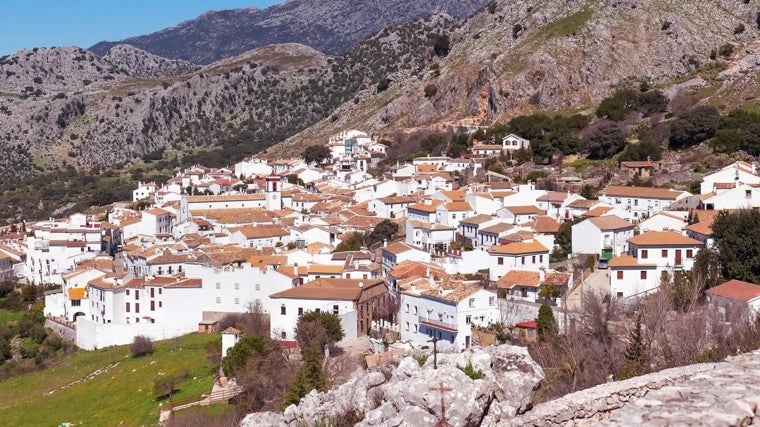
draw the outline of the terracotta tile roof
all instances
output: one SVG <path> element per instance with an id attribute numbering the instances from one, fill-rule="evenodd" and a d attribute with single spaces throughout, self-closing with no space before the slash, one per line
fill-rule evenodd
<path id="1" fill-rule="evenodd" d="M 309 264 L 306 266 L 309 274 L 341 274 L 343 271 L 343 265 L 316 264 Z"/>
<path id="2" fill-rule="evenodd" d="M 623 161 L 625 162 L 621 162 L 621 166 L 629 168 L 654 168 L 654 163 L 651 161 Z"/>
<path id="3" fill-rule="evenodd" d="M 414 228 L 416 228 L 434 231 L 455 230 L 455 228 L 447 225 L 436 223 L 431 223 L 422 221 L 414 220 L 408 220 L 407 222 Z"/>
<path id="4" fill-rule="evenodd" d="M 457 190 L 445 191 L 441 191 L 441 195 L 442 194 L 453 202 L 464 202 L 466 194 L 466 190 Z"/>
<path id="5" fill-rule="evenodd" d="M 433 199 L 431 204 L 429 205 L 419 202 L 408 206 L 406 210 L 411 210 L 409 209 L 430 213 L 435 213 L 437 206 L 444 202 L 441 200 Z"/>
<path id="6" fill-rule="evenodd" d="M 545 215 L 547 212 L 535 206 L 531 205 L 525 206 L 509 206 L 504 208 L 506 209 L 515 215 Z"/>
<path id="7" fill-rule="evenodd" d="M 434 164 L 417 164 L 419 165 L 415 165 L 416 171 L 417 172 L 424 172 L 422 173 L 429 172 L 437 172 L 438 170 L 438 166 Z"/>
<path id="8" fill-rule="evenodd" d="M 393 197 L 385 197 L 377 199 L 379 201 L 385 204 L 412 204 L 417 202 L 418 198 L 411 196 L 395 196 Z"/>
<path id="9" fill-rule="evenodd" d="M 441 295 L 440 291 L 436 289 L 432 289 L 421 293 L 422 294 L 437 299 L 459 303 L 466 298 L 478 291 L 482 289 L 479 285 L 463 285 L 449 292 L 445 292 Z"/>
<path id="10" fill-rule="evenodd" d="M 706 293 L 740 301 L 747 302 L 760 296 L 760 285 L 733 279 L 707 290 Z"/>
<path id="11" fill-rule="evenodd" d="M 548 202 L 561 203 L 565 201 L 571 194 L 566 192 L 550 191 L 540 196 L 535 200 L 540 201 L 544 201 Z"/>
<path id="12" fill-rule="evenodd" d="M 266 210 L 262 208 L 224 208 L 220 209 L 195 209 L 190 211 L 193 216 L 198 216 L 207 218 L 223 224 L 241 224 L 264 223 L 271 223 L 272 219 L 268 214 Z"/>
<path id="13" fill-rule="evenodd" d="M 447 276 L 445 270 L 434 264 L 427 263 L 416 261 L 403 261 L 387 273 L 395 279 L 405 279 L 415 277 L 427 277 L 428 270 L 432 276 L 440 278 Z"/>
<path id="14" fill-rule="evenodd" d="M 516 192 L 509 190 L 493 190 L 495 191 L 491 191 L 492 196 L 498 198 L 502 198 L 517 194 Z"/>
<path id="15" fill-rule="evenodd" d="M 628 242 L 640 246 L 698 246 L 702 245 L 702 242 L 688 237 L 673 231 L 650 231 L 628 239 Z"/>
<path id="16" fill-rule="evenodd" d="M 254 267 L 265 268 L 270 265 L 277 265 L 275 266 L 285 265 L 287 262 L 287 256 L 271 255 L 255 255 L 248 257 L 247 261 Z"/>
<path id="17" fill-rule="evenodd" d="M 607 216 L 593 217 L 586 220 L 594 224 L 598 228 L 603 231 L 616 230 L 620 230 L 634 227 L 634 225 L 627 221 L 617 216 L 613 215 L 605 215 Z"/>
<path id="18" fill-rule="evenodd" d="M 702 220 L 694 224 L 688 225 L 684 230 L 690 231 L 707 236 L 712 236 L 712 226 L 714 222 L 714 218 L 710 218 L 705 220 Z"/>
<path id="19" fill-rule="evenodd" d="M 628 255 L 621 255 L 611 259 L 608 264 L 610 268 L 631 267 L 642 267 L 655 268 L 657 264 L 640 264 L 637 259 L 632 256 Z"/>
<path id="20" fill-rule="evenodd" d="M 584 214 L 584 216 L 589 217 L 599 217 L 614 209 L 612 207 L 606 206 L 601 206 L 589 210 L 589 211 Z"/>
<path id="21" fill-rule="evenodd" d="M 538 287 L 540 284 L 540 274 L 538 271 L 518 270 L 510 270 L 496 282 L 498 288 L 506 289 L 510 289 L 515 286 L 521 286 Z"/>
<path id="22" fill-rule="evenodd" d="M 383 287 L 387 293 L 387 287 L 384 280 L 339 279 L 337 278 L 320 278 L 302 285 L 279 292 L 271 295 L 270 298 L 330 300 L 359 301 L 362 293 L 374 287 Z"/>
<path id="23" fill-rule="evenodd" d="M 238 228 L 231 228 L 230 233 L 240 232 L 246 239 L 256 239 L 272 237 L 280 237 L 289 235 L 290 233 L 281 226 L 273 225 L 261 225 L 257 226 L 249 226 Z"/>
<path id="24" fill-rule="evenodd" d="M 144 213 L 150 214 L 155 216 L 170 215 L 171 215 L 171 212 L 165 210 L 160 208 L 154 208 L 144 211 Z"/>
<path id="25" fill-rule="evenodd" d="M 540 233 L 551 234 L 555 234 L 559 232 L 560 224 L 557 220 L 551 217 L 547 216 L 537 216 L 533 223 L 533 228 L 535 232 Z"/>
<path id="26" fill-rule="evenodd" d="M 383 250 L 389 253 L 396 255 L 406 252 L 410 250 L 416 249 L 404 243 L 405 242 L 395 242 L 387 245 L 387 247 L 384 247 Z"/>
<path id="27" fill-rule="evenodd" d="M 650 187 L 617 186 L 610 186 L 602 191 L 602 194 L 611 197 L 615 197 L 650 198 L 674 200 L 684 192 L 669 189 Z"/>
<path id="28" fill-rule="evenodd" d="M 580 209 L 589 209 L 595 205 L 600 203 L 602 203 L 597 200 L 593 200 L 577 199 L 567 205 L 568 207 Z"/>
<path id="29" fill-rule="evenodd" d="M 527 241 L 495 246 L 489 249 L 489 253 L 495 254 L 518 255 L 522 254 L 541 253 L 548 252 L 548 249 L 535 239 L 531 241 Z"/>
<path id="30" fill-rule="evenodd" d="M 361 216 L 356 215 L 340 224 L 345 227 L 350 227 L 360 229 L 366 229 L 373 228 L 385 219 L 377 217 Z"/>
<path id="31" fill-rule="evenodd" d="M 481 215 L 477 215 L 461 220 L 460 219 L 460 224 L 465 224 L 478 225 L 483 223 L 494 219 L 494 217 L 490 215 L 480 214 Z"/>
<path id="32" fill-rule="evenodd" d="M 479 233 L 497 234 L 497 235 L 510 230 L 514 228 L 515 226 L 511 224 L 504 222 L 500 222 L 479 230 Z"/>
<path id="33" fill-rule="evenodd" d="M 454 212 L 471 211 L 472 209 L 471 205 L 467 202 L 450 202 L 445 204 L 444 206 L 447 211 Z"/>
<path id="34" fill-rule="evenodd" d="M 257 193 L 255 194 L 246 194 L 224 195 L 198 196 L 186 196 L 187 202 L 190 203 L 202 203 L 232 201 L 262 201 L 266 199 L 265 194 L 261 193 Z"/>
<path id="35" fill-rule="evenodd" d="M 537 329 L 537 321 L 535 320 L 531 320 L 533 321 L 528 321 L 515 323 L 515 327 L 527 329 Z"/>

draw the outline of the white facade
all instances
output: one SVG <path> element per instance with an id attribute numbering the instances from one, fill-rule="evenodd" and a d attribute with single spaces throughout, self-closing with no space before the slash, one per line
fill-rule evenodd
<path id="1" fill-rule="evenodd" d="M 430 340 L 434 337 L 438 338 L 437 347 L 440 351 L 449 349 L 462 350 L 472 345 L 472 325 L 488 326 L 499 321 L 499 310 L 495 293 L 484 289 L 479 289 L 473 292 L 467 293 L 465 297 L 458 301 L 453 301 L 445 298 L 453 293 L 462 291 L 440 291 L 435 290 L 424 293 L 412 291 L 401 292 L 399 315 L 401 341 L 411 341 L 419 345 L 431 346 Z"/>
<path id="2" fill-rule="evenodd" d="M 603 217 L 591 218 L 578 223 L 572 226 L 572 252 L 576 254 L 595 254 L 609 258 L 625 253 L 628 247 L 627 239 L 634 236 L 634 226 L 621 218 L 614 216 L 605 216 Z"/>

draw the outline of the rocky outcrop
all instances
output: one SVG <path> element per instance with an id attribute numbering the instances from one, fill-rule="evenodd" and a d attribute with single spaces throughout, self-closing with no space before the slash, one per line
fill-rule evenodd
<path id="1" fill-rule="evenodd" d="M 730 357 L 724 362 L 699 364 L 669 369 L 627 380 L 608 383 L 570 394 L 558 399 L 537 405 L 530 411 L 500 425 L 521 426 L 619 426 L 645 425 L 660 426 L 666 425 L 745 426 L 760 421 L 760 351 Z M 484 425 L 495 425 L 499 421 L 486 418 Z"/>
<path id="2" fill-rule="evenodd" d="M 336 389 L 323 393 L 314 391 L 302 399 L 299 405 L 291 405 L 282 413 L 256 413 L 248 415 L 240 425 L 249 427 L 286 425 L 309 426 L 321 421 L 338 419 L 350 414 L 360 416 L 359 426 L 431 426 L 442 419 L 441 397 L 442 389 L 446 420 L 454 426 L 479 426 L 487 415 L 492 420 L 507 420 L 530 408 L 534 391 L 543 378 L 543 371 L 530 357 L 525 347 L 505 346 L 469 349 L 462 353 L 438 354 L 438 369 L 433 369 L 433 357 L 428 357 L 421 366 L 416 358 L 409 356 L 398 359 L 394 363 L 364 372 Z M 470 364 L 476 372 L 482 371 L 482 378 L 474 379 L 465 374 L 461 368 Z"/>

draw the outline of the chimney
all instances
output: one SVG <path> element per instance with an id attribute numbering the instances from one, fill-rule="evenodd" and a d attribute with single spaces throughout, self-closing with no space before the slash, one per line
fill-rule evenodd
<path id="1" fill-rule="evenodd" d="M 426 269 L 426 276 L 429 280 L 431 277 L 431 271 L 429 266 L 427 266 Z"/>
<path id="2" fill-rule="evenodd" d="M 358 260 L 354 260 L 354 270 L 358 270 L 359 268 L 359 262 Z"/>
<path id="3" fill-rule="evenodd" d="M 363 288 L 364 284 L 363 281 L 360 281 L 359 283 L 359 287 L 362 288 Z"/>
<path id="4" fill-rule="evenodd" d="M 387 239 L 384 239 L 383 242 L 383 246 L 384 248 L 387 247 Z"/>
<path id="5" fill-rule="evenodd" d="M 298 263 L 294 263 L 294 275 L 298 277 L 299 275 Z"/>
<path id="6" fill-rule="evenodd" d="M 543 266 L 539 268 L 539 276 L 540 282 L 542 285 L 546 278 L 545 273 L 545 269 Z"/>

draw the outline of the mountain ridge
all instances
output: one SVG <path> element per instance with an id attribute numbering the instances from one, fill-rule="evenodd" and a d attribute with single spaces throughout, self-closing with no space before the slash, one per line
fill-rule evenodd
<path id="1" fill-rule="evenodd" d="M 167 59 L 181 59 L 194 63 L 204 65 L 266 45 L 295 42 L 307 45 L 326 54 L 337 55 L 341 54 L 364 38 L 386 27 L 412 21 L 439 13 L 444 13 L 457 18 L 465 18 L 485 6 L 489 0 L 437 0 L 433 5 L 428 0 L 380 0 L 364 3 L 358 8 L 356 2 L 344 0 L 324 0 L 316 4 L 307 0 L 290 0 L 264 9 L 250 8 L 206 12 L 198 17 L 150 34 L 132 37 L 119 41 L 102 41 L 88 48 L 102 57 L 115 44 L 129 44 Z"/>

